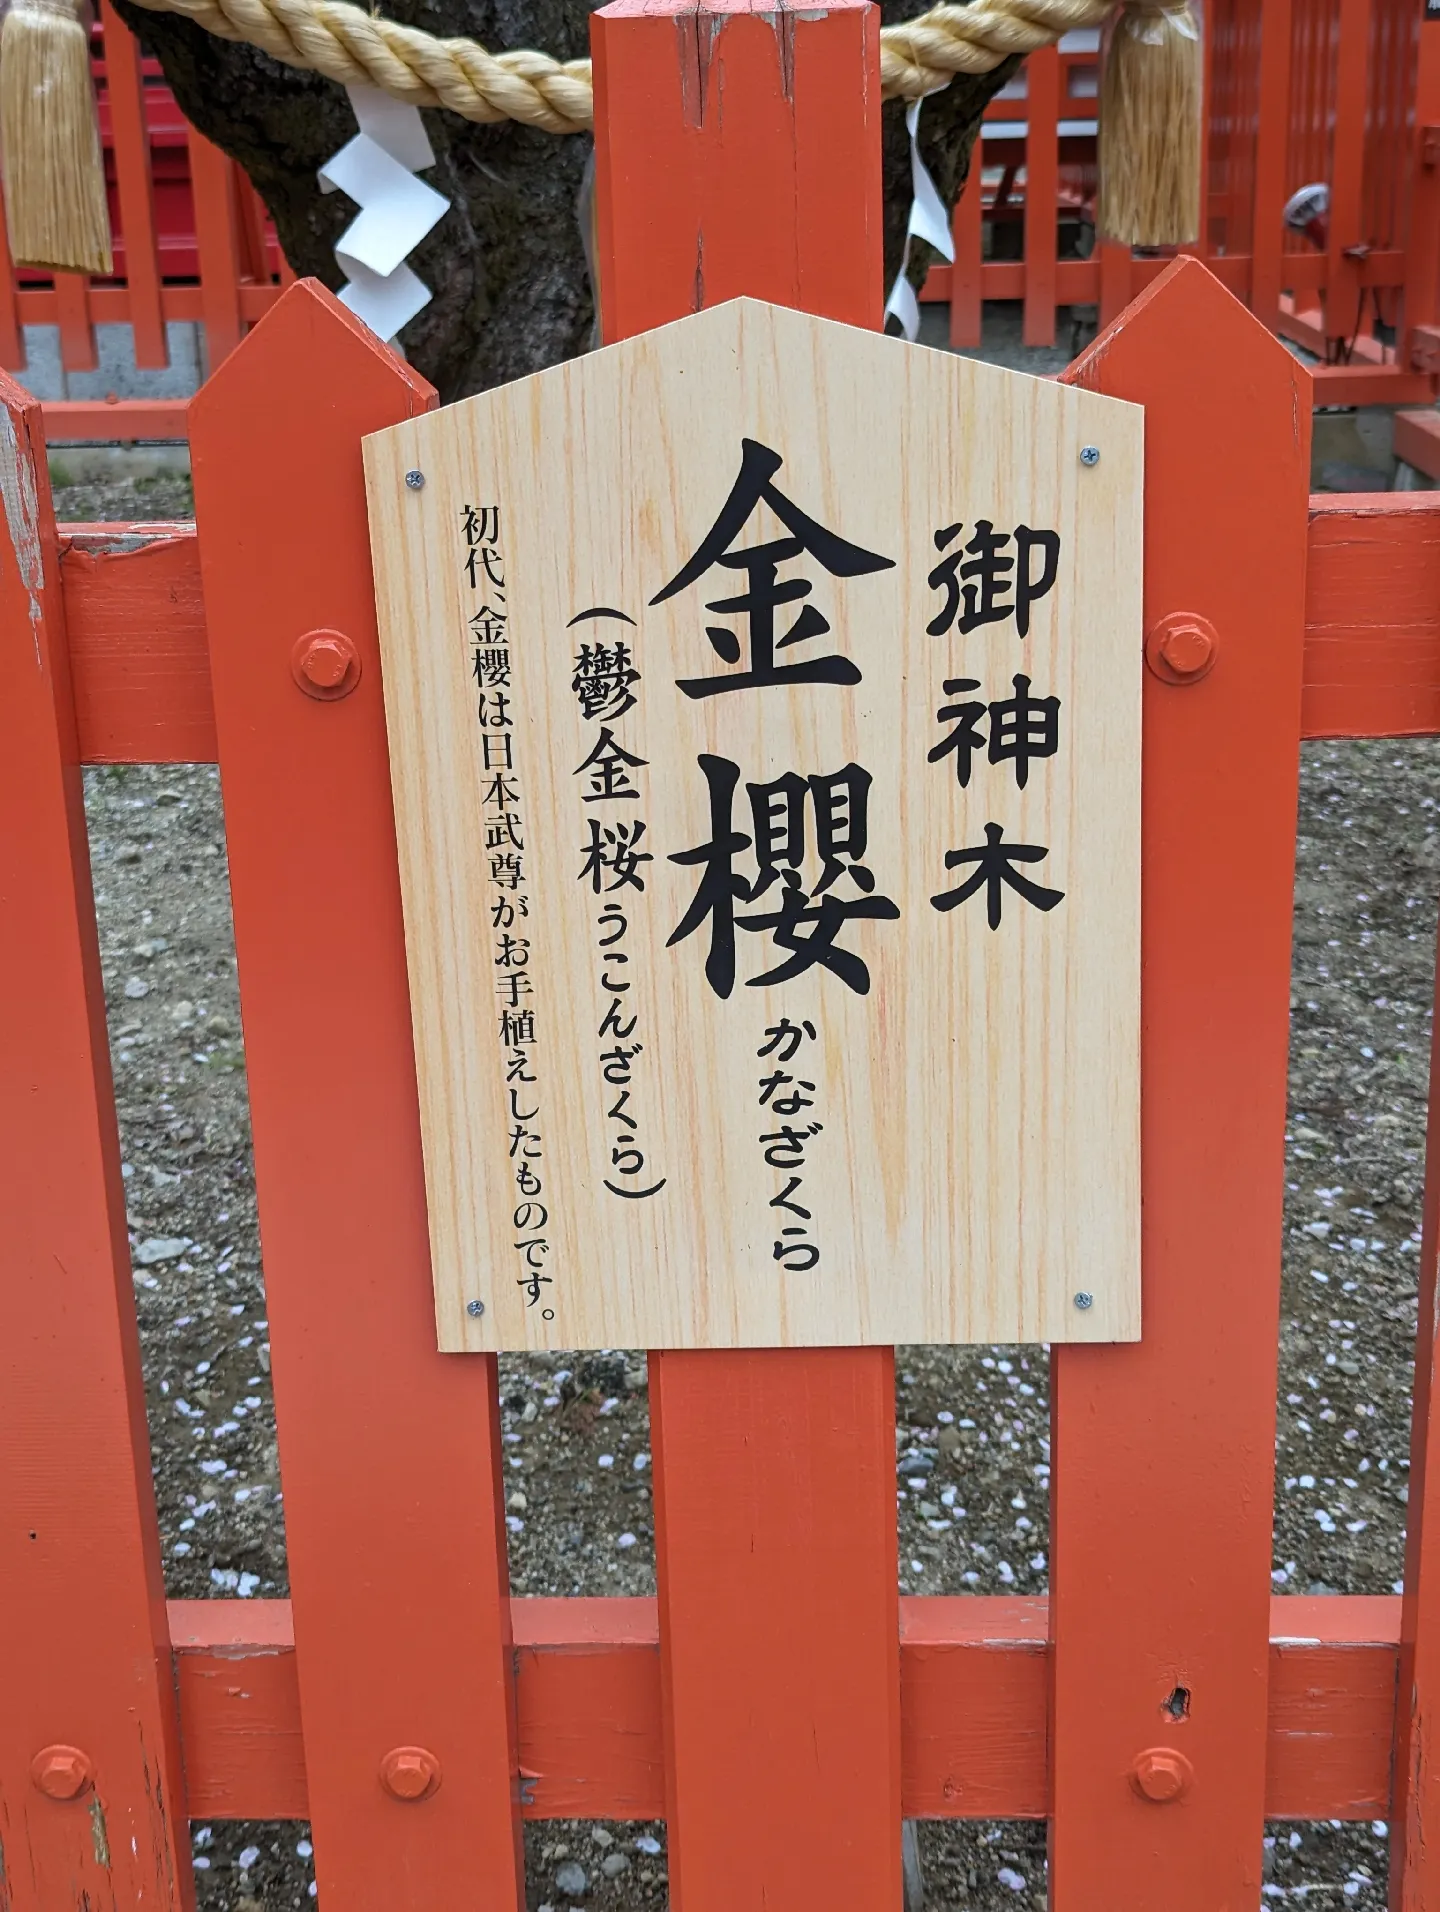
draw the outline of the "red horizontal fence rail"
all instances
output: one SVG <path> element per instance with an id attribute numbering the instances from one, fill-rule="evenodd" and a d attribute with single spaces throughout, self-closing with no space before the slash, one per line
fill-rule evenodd
<path id="1" fill-rule="evenodd" d="M 8 558 L 0 570 L 0 778 L 12 827 L 0 834 L 0 896 L 24 932 L 0 939 L 0 1118 L 13 1171 L 0 1186 L 0 1802 L 7 1912 L 58 1912 L 78 1901 L 189 1912 L 187 1818 L 312 1818 L 321 1897 L 364 1912 L 484 1901 L 520 1912 L 523 1817 L 666 1817 L 676 1898 L 690 1911 L 897 1912 L 900 1816 L 1050 1818 L 1052 1912 L 1208 1912 L 1257 1903 L 1263 1816 L 1393 1820 L 1399 1909 L 1433 1909 L 1431 1716 L 1437 1629 L 1427 1389 L 1420 1387 L 1405 1599 L 1269 1597 L 1288 941 L 1299 738 L 1440 734 L 1440 495 L 1305 499 L 1307 374 L 1197 263 L 1174 265 L 1074 369 L 1076 380 L 1147 404 L 1147 620 L 1198 609 L 1220 632 L 1217 668 L 1198 685 L 1145 684 L 1145 1328 L 1139 1345 L 1062 1351 L 1056 1363 L 1051 1599 L 896 1598 L 892 1363 L 886 1350 L 654 1356 L 658 1600 L 512 1600 L 500 1514 L 495 1363 L 435 1352 L 386 741 L 358 441 L 431 403 L 429 389 L 312 282 L 291 288 L 192 406 L 198 526 L 54 526 L 35 402 L 0 380 Z M 219 761 L 224 782 L 293 1595 L 290 1602 L 163 1602 L 79 777 L 83 763 Z M 752 293 L 875 324 L 875 17 L 858 4 L 778 16 L 621 0 L 599 18 L 599 252 L 607 332 L 622 336 L 692 308 L 703 229 L 706 300 Z M 337 704 L 302 698 L 289 672 L 294 640 L 317 626 L 345 629 L 363 660 L 356 692 Z M 1149 1745 L 1178 1743 L 1196 1769 L 1192 1792 L 1162 1808 L 1132 1791 L 1132 1761 Z M 381 1761 L 401 1745 L 433 1750 L 444 1778 L 433 1798 L 400 1804 L 379 1787 Z M 1439 1140 L 1431 1140 L 1420 1360 L 1430 1372 Z M 95 1789 L 68 1800 L 35 1784 L 79 1749 Z M 1175 1684 L 1191 1691 L 1189 1719 L 1161 1712 Z M 853 258 L 820 242 L 845 229 Z"/>

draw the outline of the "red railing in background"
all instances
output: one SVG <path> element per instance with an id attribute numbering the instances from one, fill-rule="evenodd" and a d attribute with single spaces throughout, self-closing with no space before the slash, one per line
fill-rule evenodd
<path id="1" fill-rule="evenodd" d="M 1207 140 L 1201 244 L 1189 248 L 1268 324 L 1318 354 L 1318 402 L 1430 404 L 1440 375 L 1440 59 L 1420 43 L 1421 0 L 1214 0 L 1208 11 L 1206 51 Z M 96 369 L 96 323 L 131 323 L 138 367 L 166 366 L 165 321 L 202 323 L 205 371 L 214 370 L 292 279 L 261 201 L 241 170 L 184 120 L 156 65 L 102 0 L 96 65 L 115 243 L 115 276 L 104 280 L 22 271 L 0 281 L 0 366 L 24 370 L 23 325 L 57 325 L 65 370 Z M 985 301 L 1021 301 L 1026 344 L 1053 344 L 1059 306 L 1095 305 L 1104 324 L 1162 270 L 1168 258 L 1094 240 L 1099 34 L 1089 31 L 1035 55 L 986 110 L 981 162 L 955 210 L 956 265 L 932 270 L 923 297 L 949 303 L 952 344 L 979 345 Z M 180 437 L 186 425 L 176 400 L 46 403 L 47 426 L 53 438 Z M 1326 250 L 1283 226 L 1282 205 L 1298 186 L 1323 179 L 1332 191 Z"/>
<path id="2" fill-rule="evenodd" d="M 1318 403 L 1430 403 L 1440 359 L 1440 58 L 1420 40 L 1421 0 L 1215 0 L 1206 8 L 1206 142 L 1201 243 L 1189 248 L 1268 324 L 1320 355 Z M 1093 239 L 1098 34 L 1068 36 L 1059 48 L 1037 54 L 986 110 L 982 156 L 955 211 L 956 264 L 932 271 L 923 296 L 950 304 L 950 339 L 960 347 L 980 344 L 984 300 L 1023 301 L 1025 343 L 1053 344 L 1058 305 L 1095 304 L 1105 324 L 1162 270 L 1171 253 L 1151 257 Z M 1316 180 L 1330 185 L 1331 201 L 1326 250 L 1283 225 L 1282 209 L 1291 192 Z"/>
<path id="3" fill-rule="evenodd" d="M 94 326 L 110 321 L 132 325 L 137 367 L 167 367 L 166 322 L 199 322 L 204 328 L 204 369 L 213 371 L 292 279 L 261 201 L 240 168 L 185 121 L 155 62 L 142 57 L 137 41 L 102 0 L 95 61 L 115 256 L 110 279 L 12 269 L 0 282 L 0 364 L 11 370 L 25 369 L 24 325 L 57 325 L 62 366 L 72 372 L 95 370 L 99 365 Z M 46 404 L 47 423 L 53 435 L 75 437 L 184 436 L 184 409 L 178 400 Z"/>

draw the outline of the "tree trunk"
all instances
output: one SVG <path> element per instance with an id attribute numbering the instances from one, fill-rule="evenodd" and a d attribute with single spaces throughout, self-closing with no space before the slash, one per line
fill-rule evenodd
<path id="1" fill-rule="evenodd" d="M 509 124 L 480 126 L 438 109 L 424 114 L 437 163 L 424 176 L 453 206 L 409 259 L 435 296 L 400 335 L 406 355 L 448 402 L 578 354 L 591 343 L 593 302 L 576 205 L 593 142 Z M 318 76 L 282 65 L 254 48 L 216 38 L 180 16 L 150 12 L 117 0 L 119 13 L 161 65 L 184 113 L 205 135 L 242 165 L 272 213 L 283 250 L 294 269 L 338 289 L 343 280 L 332 249 L 356 209 L 342 193 L 321 194 L 316 170 L 357 131 L 344 89 Z M 469 36 L 496 51 L 531 46 L 567 59 L 588 51 L 588 6 L 574 0 L 390 0 L 386 14 L 442 36 Z M 1019 64 L 1012 59 L 985 77 L 960 76 L 927 102 L 921 125 L 923 155 L 948 206 L 963 183 L 984 106 Z M 909 155 L 901 104 L 884 108 L 884 165 L 886 276 L 898 269 L 911 194 Z M 881 0 L 885 21 L 912 17 L 928 0 Z"/>

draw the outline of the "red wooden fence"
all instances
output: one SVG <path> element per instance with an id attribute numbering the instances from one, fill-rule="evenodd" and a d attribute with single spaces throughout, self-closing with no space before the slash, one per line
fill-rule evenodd
<path id="1" fill-rule="evenodd" d="M 321 1903 L 353 1912 L 524 1904 L 517 1838 L 522 1817 L 666 1817 L 674 1902 L 689 1912 L 897 1912 L 900 1816 L 1049 1818 L 1053 1912 L 1246 1912 L 1258 1903 L 1264 1817 L 1392 1820 L 1396 1909 L 1440 1909 L 1439 1786 L 1431 1745 L 1440 1644 L 1440 1474 L 1427 1468 L 1440 1142 L 1432 1126 L 1405 1599 L 1269 1596 L 1290 923 L 1300 737 L 1440 734 L 1440 497 L 1306 499 L 1310 376 L 1205 269 L 1182 260 L 1151 283 L 1069 376 L 1147 407 L 1145 621 L 1198 613 L 1218 631 L 1218 664 L 1201 682 L 1144 684 L 1144 1340 L 1056 1354 L 1051 1597 L 897 1599 L 892 1361 L 886 1350 L 651 1355 L 659 1600 L 508 1598 L 493 1360 L 435 1353 L 398 880 L 358 441 L 434 402 L 425 385 L 312 282 L 292 287 L 191 405 L 197 527 L 55 527 L 36 404 L 2 380 L 7 561 L 0 568 L 0 889 L 0 1136 L 0 1812 L 5 1912 L 191 1905 L 187 1818 L 311 1818 Z M 163 1602 L 78 766 L 218 760 L 224 785 L 292 1588 L 289 1602 Z M 880 322 L 876 15 L 857 0 L 777 18 L 722 0 L 697 34 L 692 0 L 617 0 L 595 16 L 600 275 L 610 339 L 692 310 L 702 231 L 707 303 L 746 292 L 871 327 Z M 354 695 L 321 704 L 295 690 L 291 648 L 312 627 L 344 629 L 365 660 Z M 405 1803 L 381 1785 L 386 1755 L 418 1746 L 439 1763 L 439 1788 Z M 1159 1805 L 1136 1789 L 1136 1761 L 1159 1746 L 1189 1762 L 1183 1796 Z M 1177 1684 L 1192 1695 L 1183 1721 L 1163 1708 Z"/>
<path id="2" fill-rule="evenodd" d="M 1317 403 L 1430 404 L 1440 381 L 1440 56 L 1419 31 L 1424 0 L 1214 0 L 1206 9 L 1207 140 L 1201 242 L 1190 250 L 1265 322 L 1329 360 L 1317 373 Z M 0 366 L 24 370 L 22 325 L 57 324 L 63 366 L 72 372 L 96 368 L 95 323 L 130 322 L 140 368 L 166 365 L 165 320 L 202 322 L 207 369 L 215 368 L 292 280 L 259 200 L 240 169 L 183 120 L 157 69 L 103 0 L 96 63 L 116 244 L 116 276 L 105 281 L 23 272 L 0 280 Z M 932 271 L 924 298 L 949 302 L 951 343 L 978 345 L 985 300 L 1022 301 L 1026 344 L 1054 343 L 1057 306 L 1095 305 L 1106 325 L 1167 263 L 1107 242 L 1079 257 L 1093 237 L 1099 35 L 1071 34 L 1059 48 L 1035 54 L 986 112 L 982 157 L 954 214 L 956 264 Z M 44 413 L 51 438 L 181 436 L 185 411 L 176 401 L 47 403 Z M 1280 211 L 1291 191 L 1321 179 L 1333 189 L 1326 251 L 1283 227 Z M 1390 344 L 1374 336 L 1375 319 L 1383 320 Z"/>
<path id="3" fill-rule="evenodd" d="M 1440 360 L 1440 55 L 1421 31 L 1423 0 L 1212 0 L 1206 7 L 1206 144 L 1200 242 L 1191 251 L 1265 322 L 1328 360 L 1316 375 L 1317 404 L 1429 403 Z M 932 272 L 925 296 L 950 302 L 950 339 L 957 346 L 979 345 L 984 299 L 1023 300 L 1026 344 L 1054 343 L 1056 305 L 1097 304 L 1103 325 L 1164 269 L 1165 261 L 1102 242 L 1090 257 L 1057 257 L 1055 206 L 1072 251 L 1094 197 L 1094 100 L 1099 58 L 1076 33 L 1055 49 L 1031 55 L 1017 80 L 986 111 L 982 167 L 973 171 L 954 217 L 956 264 Z M 1291 192 L 1318 180 L 1332 188 L 1327 250 L 1283 226 L 1281 211 Z M 1377 317 L 1389 328 L 1389 345 L 1371 336 Z M 1004 259 L 1006 226 L 1022 245 Z"/>

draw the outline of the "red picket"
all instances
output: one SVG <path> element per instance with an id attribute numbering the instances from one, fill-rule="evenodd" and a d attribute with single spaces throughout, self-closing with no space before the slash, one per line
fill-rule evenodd
<path id="1" fill-rule="evenodd" d="M 1057 241 L 1055 212 L 1059 188 L 1060 58 L 1053 46 L 1033 53 L 1027 62 L 1024 253 L 1026 278 L 1021 339 L 1028 346 L 1054 345 L 1056 291 L 1055 276 Z"/>
<path id="2" fill-rule="evenodd" d="M 1174 264 L 1080 360 L 1067 378 L 1146 407 L 1145 615 L 1147 631 L 1172 612 L 1206 619 L 1215 634 L 1215 666 L 1199 681 L 1177 685 L 1146 673 L 1143 771 L 1142 994 L 1143 1330 L 1135 1346 L 1059 1348 L 1054 1356 L 1052 1570 L 1054 1812 L 1050 1902 L 1054 1912 L 1208 1911 L 1259 1904 L 1290 953 L 1303 637 L 1310 400 L 1306 371 L 1196 263 Z M 1146 1796 L 1146 1753 L 1173 1751 L 1194 1773 L 1181 1798 Z"/>
<path id="3" fill-rule="evenodd" d="M 0 570 L 0 802 L 9 825 L 0 835 L 0 895 L 9 918 L 0 951 L 0 1121 L 6 1166 L 0 1184 L 0 1679 L 0 1902 L 8 1912 L 53 1912 L 58 1906 L 133 1907 L 178 1912 L 193 1905 L 185 1793 L 152 1481 L 57 548 L 39 407 L 8 378 L 0 378 L 0 470 L 5 548 Z"/>
<path id="4" fill-rule="evenodd" d="M 889 1349 L 652 1354 L 651 1387 L 671 1884 L 686 1912 L 760 1912 L 764 1906 L 845 1904 L 871 1912 L 900 1905 L 900 1753 L 893 1359 Z M 873 8 L 843 0 L 820 14 L 795 8 L 753 17 L 742 0 L 616 0 L 595 15 L 599 261 L 605 336 L 612 340 L 744 293 L 875 328 L 880 323 L 878 25 Z"/>
<path id="5" fill-rule="evenodd" d="M 358 1912 L 456 1903 L 462 1881 L 484 1877 L 489 1907 L 522 1907 L 514 1711 L 494 1361 L 437 1354 L 409 1003 L 360 443 L 364 434 L 430 408 L 431 389 L 312 280 L 296 286 L 205 386 L 192 411 L 194 481 L 254 1127 L 254 1150 L 317 1875 L 321 1898 Z M 335 702 L 306 696 L 291 671 L 294 645 L 315 628 L 345 632 L 362 660 L 354 692 Z M 421 1800 L 385 1790 L 387 1755 L 420 1747 L 437 1761 L 438 1784 Z"/>

